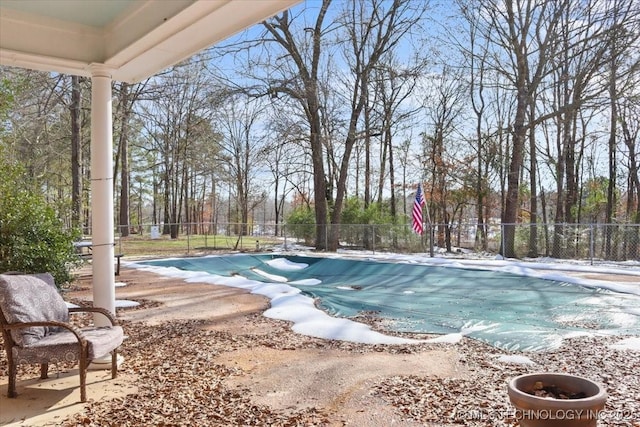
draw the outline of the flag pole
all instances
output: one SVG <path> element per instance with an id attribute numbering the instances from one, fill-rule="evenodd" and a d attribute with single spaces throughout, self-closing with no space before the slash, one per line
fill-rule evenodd
<path id="1" fill-rule="evenodd" d="M 434 248 L 433 229 L 431 221 L 429 206 L 427 202 L 425 196 L 425 204 L 424 202 L 425 207 L 427 223 L 427 225 L 424 229 L 428 231 L 429 239 L 429 249 L 430 257 L 434 257 Z"/>

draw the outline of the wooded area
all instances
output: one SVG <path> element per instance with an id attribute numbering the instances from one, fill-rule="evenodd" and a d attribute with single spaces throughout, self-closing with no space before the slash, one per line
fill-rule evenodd
<path id="1" fill-rule="evenodd" d="M 459 0 L 437 5 L 425 0 L 310 0 L 139 84 L 114 83 L 114 173 L 117 232 L 125 238 L 141 224 L 160 224 L 173 239 L 181 233 L 181 224 L 237 223 L 237 234 L 247 234 L 250 223 L 274 223 L 275 235 L 292 214 L 305 216 L 315 225 L 315 248 L 336 251 L 340 241 L 340 224 L 408 223 L 417 183 L 423 183 L 428 221 L 438 225 L 437 245 L 451 249 L 451 229 L 455 222 L 476 222 L 476 248 L 487 250 L 487 225 L 497 217 L 504 224 L 501 254 L 513 257 L 516 224 L 531 224 L 528 256 L 538 256 L 535 227 L 551 223 L 560 237 L 566 224 L 640 224 L 640 160 L 638 152 L 640 125 L 640 3 L 626 0 Z M 24 165 L 68 225 L 90 230 L 90 81 L 85 78 L 0 67 L 0 155 Z M 640 237 L 632 237 L 637 255 Z"/>

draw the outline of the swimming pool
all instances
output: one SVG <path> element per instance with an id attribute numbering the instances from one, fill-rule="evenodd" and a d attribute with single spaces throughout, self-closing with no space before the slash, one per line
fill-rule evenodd
<path id="1" fill-rule="evenodd" d="M 212 281 L 222 284 L 219 277 L 240 278 L 256 283 L 277 284 L 278 292 L 291 295 L 290 286 L 315 301 L 317 306 L 336 318 L 349 318 L 362 313 L 375 313 L 389 330 L 449 335 L 466 335 L 506 350 L 537 351 L 557 348 L 566 337 L 588 334 L 640 335 L 640 296 L 596 287 L 588 287 L 561 281 L 522 276 L 508 272 L 356 259 L 267 254 L 257 255 L 242 254 L 147 261 L 139 264 L 152 267 L 177 269 L 199 275 L 208 274 L 218 278 Z"/>

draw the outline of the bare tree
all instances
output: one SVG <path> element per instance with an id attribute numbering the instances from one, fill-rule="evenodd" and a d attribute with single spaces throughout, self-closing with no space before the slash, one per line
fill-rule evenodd
<path id="1" fill-rule="evenodd" d="M 630 90 L 620 81 L 627 80 L 630 73 L 637 73 L 639 66 L 637 51 L 638 46 L 637 42 L 640 38 L 640 6 L 635 2 L 627 2 L 620 0 L 615 0 L 608 16 L 611 30 L 609 33 L 610 45 L 608 61 L 608 82 L 607 86 L 610 114 L 610 120 L 608 144 L 608 178 L 606 220 L 607 224 L 613 224 L 615 220 L 615 211 L 617 204 L 616 180 L 617 176 L 617 160 L 618 124 L 620 120 L 618 100 L 623 92 Z M 613 228 L 608 226 L 605 238 L 605 256 L 610 259 L 616 257 L 612 244 Z"/>
<path id="2" fill-rule="evenodd" d="M 223 137 L 220 143 L 220 156 L 224 161 L 223 165 L 226 168 L 236 190 L 238 214 L 237 220 L 240 224 L 239 235 L 247 235 L 248 230 L 249 214 L 262 200 L 262 193 L 254 191 L 255 181 L 259 166 L 263 163 L 260 156 L 263 152 L 265 136 L 259 136 L 265 132 L 257 129 L 261 121 L 265 117 L 264 106 L 260 104 L 259 100 L 249 98 L 245 96 L 237 95 L 228 98 L 225 107 L 218 110 L 216 118 L 221 133 Z"/>
<path id="3" fill-rule="evenodd" d="M 438 224 L 437 243 L 440 247 L 446 247 L 447 251 L 451 251 L 451 229 L 450 224 L 453 219 L 453 213 L 449 206 L 453 177 L 458 172 L 454 167 L 453 157 L 450 152 L 454 149 L 452 138 L 456 131 L 459 121 L 462 116 L 468 90 L 465 85 L 461 84 L 462 78 L 460 72 L 444 67 L 441 74 L 430 78 L 430 86 L 426 88 L 427 94 L 424 104 L 425 111 L 427 115 L 428 129 L 424 139 L 424 163 L 429 180 L 425 190 L 426 197 L 431 215 L 431 221 Z"/>
<path id="4" fill-rule="evenodd" d="M 346 63 L 349 65 L 351 85 L 347 100 L 350 111 L 340 166 L 339 180 L 337 185 L 335 202 L 331 216 L 331 236 L 328 250 L 337 250 L 339 238 L 339 224 L 346 192 L 346 186 L 352 151 L 357 141 L 358 125 L 368 97 L 368 88 L 375 69 L 390 52 L 397 48 L 402 40 L 418 27 L 426 8 L 426 4 L 420 4 L 407 0 L 393 0 L 390 5 L 378 0 L 371 1 L 355 0 L 352 6 L 346 9 L 342 17 L 342 22 L 347 32 L 346 43 L 350 44 L 350 50 L 344 49 Z"/>
<path id="5" fill-rule="evenodd" d="M 117 200 L 119 201 L 119 232 L 122 237 L 128 237 L 130 232 L 129 195 L 129 140 L 130 136 L 129 127 L 129 121 L 134 108 L 135 92 L 132 97 L 130 84 L 125 83 L 116 84 L 117 100 L 115 115 L 118 119 L 119 125 L 118 134 L 118 140 L 116 146 L 116 153 L 114 161 L 114 178 L 117 174 L 118 169 L 120 169 L 120 196 Z"/>
<path id="6" fill-rule="evenodd" d="M 552 59 L 558 47 L 556 42 L 557 30 L 562 14 L 567 5 L 565 1 L 550 1 L 508 0 L 503 2 L 496 0 L 478 0 L 482 19 L 477 28 L 482 37 L 490 40 L 491 57 L 490 62 L 491 68 L 504 76 L 509 82 L 515 94 L 516 102 L 515 113 L 511 124 L 513 137 L 507 181 L 507 192 L 502 218 L 504 226 L 501 252 L 504 256 L 511 257 L 515 256 L 515 225 L 518 221 L 520 205 L 519 195 L 521 174 L 526 151 L 526 139 L 528 131 L 534 132 L 531 124 L 527 121 L 531 106 L 535 103 L 535 95 L 545 76 L 550 72 Z M 476 17 L 466 16 L 469 21 Z"/>
<path id="7" fill-rule="evenodd" d="M 272 38 L 266 41 L 276 42 L 286 53 L 293 65 L 292 75 L 288 72 L 283 78 L 272 80 L 269 84 L 269 92 L 273 94 L 281 93 L 289 96 L 299 103 L 305 114 L 309 127 L 309 137 L 314 175 L 314 198 L 316 225 L 316 249 L 327 249 L 327 230 L 328 206 L 326 196 L 327 190 L 321 133 L 321 116 L 318 84 L 321 61 L 323 35 L 325 35 L 324 20 L 332 0 L 323 0 L 312 27 L 305 27 L 303 31 L 311 36 L 310 46 L 306 46 L 294 36 L 290 13 L 286 11 L 262 23 Z M 302 47 L 309 48 L 308 52 L 303 51 Z"/>
<path id="8" fill-rule="evenodd" d="M 279 236 L 281 232 L 280 224 L 284 222 L 284 212 L 286 197 L 298 186 L 293 180 L 296 173 L 303 173 L 307 170 L 305 159 L 308 158 L 302 148 L 300 138 L 304 133 L 304 124 L 300 123 L 303 119 L 295 116 L 290 109 L 276 107 L 272 109 L 270 124 L 272 140 L 264 145 L 261 156 L 268 166 L 272 176 L 273 198 L 273 204 L 275 216 L 275 228 L 274 235 Z"/>
<path id="9" fill-rule="evenodd" d="M 395 219 L 397 214 L 396 197 L 396 180 L 394 156 L 394 136 L 407 126 L 407 121 L 418 114 L 419 109 L 404 106 L 414 94 L 418 79 L 424 72 L 426 65 L 426 61 L 421 60 L 414 64 L 401 65 L 400 61 L 392 55 L 389 55 L 384 64 L 376 68 L 373 85 L 378 100 L 373 104 L 379 107 L 380 129 L 365 130 L 368 137 L 372 132 L 381 133 L 381 141 L 380 168 L 378 180 L 377 203 L 383 203 L 383 190 L 387 185 L 387 177 L 390 191 L 390 215 Z M 388 175 L 386 168 L 388 163 Z"/>
<path id="10" fill-rule="evenodd" d="M 326 20 L 332 0 L 324 0 L 319 7 L 308 9 L 295 16 L 289 10 L 262 23 L 267 33 L 260 39 L 245 40 L 225 47 L 223 52 L 243 52 L 248 48 L 258 53 L 248 57 L 244 75 L 257 82 L 257 86 L 236 85 L 236 89 L 258 96 L 268 95 L 273 98 L 286 97 L 295 102 L 303 112 L 308 126 L 309 143 L 313 173 L 313 195 L 316 225 L 316 249 L 337 250 L 341 214 L 348 186 L 349 169 L 352 165 L 352 154 L 358 141 L 359 125 L 367 98 L 367 90 L 372 72 L 386 53 L 395 48 L 410 31 L 417 30 L 417 24 L 425 10 L 426 4 L 409 0 L 375 1 L 350 0 L 344 3 L 342 13 L 333 21 Z M 341 96 L 341 104 L 346 113 L 344 129 L 340 133 L 342 141 L 332 135 L 336 124 L 324 103 L 328 89 Z M 346 90 L 335 91 L 337 70 L 333 70 L 334 52 L 342 52 L 341 69 L 346 61 L 348 68 L 343 80 Z M 333 82 L 323 86 L 322 70 L 327 69 L 325 76 L 333 75 Z M 326 222 L 330 218 L 331 228 Z"/>
<path id="11" fill-rule="evenodd" d="M 162 187 L 162 195 L 159 197 L 163 205 L 162 216 L 164 225 L 163 234 L 169 234 L 173 238 L 177 238 L 180 224 L 185 214 L 189 216 L 189 183 L 192 176 L 191 170 L 195 164 L 193 157 L 199 155 L 193 146 L 203 139 L 211 139 L 210 127 L 205 125 L 211 121 L 212 110 L 209 97 L 211 82 L 199 63 L 194 62 L 189 64 L 181 64 L 173 68 L 171 73 L 156 77 L 149 83 L 156 94 L 141 106 L 145 131 L 151 142 L 148 149 L 157 152 L 158 185 Z"/>
<path id="12" fill-rule="evenodd" d="M 487 63 L 489 52 L 488 47 L 489 39 L 480 37 L 478 30 L 480 15 L 475 12 L 469 12 L 467 8 L 474 7 L 460 1 L 458 3 L 468 20 L 468 40 L 456 43 L 457 48 L 461 50 L 465 59 L 465 64 L 469 70 L 469 90 L 471 105 L 475 118 L 475 137 L 474 146 L 476 153 L 476 183 L 475 187 L 477 224 L 475 240 L 475 246 L 484 250 L 488 249 L 487 226 L 485 218 L 485 201 L 489 192 L 487 174 L 486 170 L 488 163 L 484 163 L 485 153 L 490 151 L 488 147 L 489 141 L 487 134 L 483 127 L 487 108 L 487 101 L 485 92 L 489 77 L 487 67 Z M 449 32 L 451 40 L 457 40 L 456 35 Z"/>
<path id="13" fill-rule="evenodd" d="M 636 95 L 635 97 L 619 100 L 620 122 L 624 143 L 627 148 L 627 163 L 629 172 L 628 174 L 626 207 L 625 209 L 627 220 L 633 224 L 640 224 L 640 154 L 638 150 L 640 143 L 640 96 Z M 637 259 L 640 255 L 640 227 L 633 227 L 628 230 L 626 239 L 625 240 L 626 252 L 624 259 Z"/>

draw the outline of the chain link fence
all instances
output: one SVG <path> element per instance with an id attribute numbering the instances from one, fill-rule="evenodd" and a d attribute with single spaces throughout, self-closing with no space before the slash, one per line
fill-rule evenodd
<path id="1" fill-rule="evenodd" d="M 315 245 L 317 224 L 288 224 L 191 223 L 187 224 L 143 225 L 128 229 L 128 233 L 118 232 L 117 246 L 120 253 L 131 256 L 198 255 L 225 251 L 258 252 L 273 250 L 286 250 L 302 246 L 312 250 Z M 480 227 L 475 223 L 435 224 L 427 227 L 423 235 L 416 235 L 408 224 L 340 224 L 340 249 L 359 250 L 373 252 L 423 253 L 433 256 L 445 253 L 490 255 L 499 253 L 503 244 L 505 224 L 491 224 Z M 592 262 L 607 261 L 640 261 L 640 224 L 515 224 L 514 252 L 517 258 L 529 258 L 548 257 L 560 259 L 588 260 Z"/>

